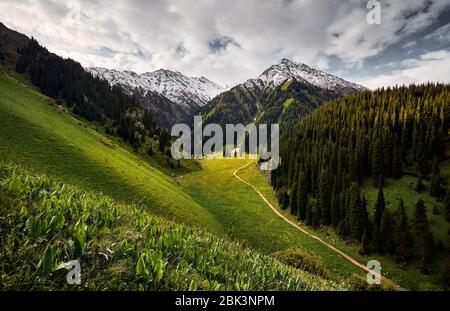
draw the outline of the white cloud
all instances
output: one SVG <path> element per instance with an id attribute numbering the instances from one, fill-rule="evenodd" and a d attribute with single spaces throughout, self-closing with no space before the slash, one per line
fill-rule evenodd
<path id="1" fill-rule="evenodd" d="M 398 69 L 389 74 L 384 74 L 368 79 L 363 79 L 358 82 L 372 89 L 395 85 L 406 85 L 416 83 L 439 82 L 450 83 L 450 51 L 444 50 L 437 51 L 426 53 L 417 58 L 407 59 L 397 64 L 397 68 L 401 68 L 403 69 Z"/>
<path id="2" fill-rule="evenodd" d="M 381 25 L 369 25 L 366 19 L 367 9 L 365 0 L 296 0 L 284 1 L 262 0 L 151 0 L 81 0 L 81 24 L 76 26 L 66 18 L 69 12 L 68 3 L 78 0 L 1 0 L 0 21 L 21 32 L 34 36 L 51 50 L 65 57 L 74 58 L 85 66 L 98 66 L 142 72 L 165 68 L 182 72 L 188 75 L 205 76 L 222 84 L 236 84 L 258 75 L 269 66 L 280 59 L 285 57 L 323 69 L 330 69 L 330 56 L 341 60 L 346 68 L 354 70 L 364 70 L 363 63 L 367 58 L 376 55 L 409 34 L 429 26 L 443 9 L 450 6 L 449 0 L 410 0 L 406 1 L 382 0 Z M 218 53 L 211 53 L 211 43 L 221 38 L 229 38 L 236 44 L 229 44 Z"/>

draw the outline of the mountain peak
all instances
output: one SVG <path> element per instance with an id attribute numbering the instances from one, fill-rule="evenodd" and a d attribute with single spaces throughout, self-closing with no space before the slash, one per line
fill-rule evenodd
<path id="1" fill-rule="evenodd" d="M 286 58 L 282 58 L 277 64 L 273 65 L 265 71 L 258 78 L 259 81 L 249 80 L 245 85 L 252 86 L 257 86 L 261 88 L 272 87 L 276 87 L 289 80 L 293 80 L 294 79 L 300 82 L 312 84 L 321 88 L 335 91 L 338 93 L 346 94 L 351 92 L 368 90 L 366 88 L 358 84 L 352 83 L 333 75 L 313 68 L 303 63 L 298 63 Z"/>
<path id="2" fill-rule="evenodd" d="M 144 96 L 149 92 L 156 92 L 173 102 L 188 110 L 194 108 L 203 106 L 208 103 L 211 99 L 226 89 L 204 77 L 188 77 L 179 72 L 165 69 L 161 69 L 151 72 L 147 72 L 139 75 L 131 71 L 120 71 L 101 68 L 88 68 L 87 70 L 95 76 L 108 81 L 112 85 L 119 85 L 130 93 L 139 92 Z"/>
<path id="3" fill-rule="evenodd" d="M 291 60 L 287 58 L 283 58 L 278 62 L 281 64 L 292 65 L 296 65 L 296 63 Z"/>

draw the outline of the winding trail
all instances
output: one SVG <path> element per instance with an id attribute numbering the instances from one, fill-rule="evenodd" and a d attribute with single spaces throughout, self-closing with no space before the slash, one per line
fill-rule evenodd
<path id="1" fill-rule="evenodd" d="M 263 194 L 254 186 L 240 177 L 238 176 L 238 172 L 246 168 L 253 163 L 253 160 L 245 165 L 235 170 L 233 174 L 238 180 L 247 185 L 251 187 L 261 198 L 266 204 L 275 214 L 286 222 L 293 227 L 304 234 L 316 240 L 325 246 L 341 256 L 356 266 L 378 277 L 383 281 L 387 282 L 394 285 L 397 289 L 402 290 L 400 286 L 391 280 L 385 277 L 379 273 L 372 270 L 352 257 L 328 243 L 319 237 L 309 232 L 296 223 L 292 221 L 282 214 L 277 208 L 273 206 Z"/>

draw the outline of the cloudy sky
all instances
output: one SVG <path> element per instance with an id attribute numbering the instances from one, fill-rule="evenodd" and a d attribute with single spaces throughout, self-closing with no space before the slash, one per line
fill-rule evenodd
<path id="1" fill-rule="evenodd" d="M 138 0 L 0 0 L 0 22 L 11 28 L 36 38 L 51 51 L 63 56 L 72 58 L 87 66 L 98 66 L 142 73 L 162 68 L 179 71 L 190 76 L 205 76 L 220 84 L 231 86 L 257 76 L 270 66 L 284 57 L 327 71 L 371 88 L 390 85 L 432 81 L 450 82 L 450 0 L 381 0 L 381 24 L 369 24 L 366 16 L 375 12 L 367 8 L 368 1 L 360 0 Z"/>

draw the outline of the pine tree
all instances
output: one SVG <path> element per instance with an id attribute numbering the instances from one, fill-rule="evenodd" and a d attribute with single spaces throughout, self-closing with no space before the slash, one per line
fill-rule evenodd
<path id="1" fill-rule="evenodd" d="M 418 193 L 422 193 L 426 188 L 423 182 L 421 177 L 419 177 L 416 185 L 416 192 Z"/>
<path id="2" fill-rule="evenodd" d="M 312 202 L 308 202 L 307 206 L 306 207 L 306 215 L 305 222 L 307 226 L 309 226 L 313 225 L 314 217 L 313 204 Z"/>
<path id="3" fill-rule="evenodd" d="M 298 202 L 297 197 L 297 193 L 298 189 L 297 182 L 294 182 L 291 192 L 289 205 L 290 207 L 290 211 L 291 215 L 297 215 L 298 212 L 297 207 Z"/>
<path id="4" fill-rule="evenodd" d="M 432 234 L 430 230 L 425 207 L 424 201 L 420 200 L 416 205 L 414 219 L 415 234 L 416 254 L 420 269 L 422 273 L 429 273 L 431 268 L 430 263 L 433 247 L 433 239 Z"/>
<path id="5" fill-rule="evenodd" d="M 378 195 L 375 207 L 375 214 L 374 218 L 376 229 L 379 230 L 381 224 L 382 216 L 385 210 L 386 205 L 385 200 L 383 189 L 383 187 L 379 187 Z"/>
<path id="6" fill-rule="evenodd" d="M 313 221 L 312 226 L 315 228 L 319 228 L 321 224 L 320 223 L 321 213 L 318 201 L 316 200 L 315 204 L 316 203 L 314 208 L 313 209 Z"/>
<path id="7" fill-rule="evenodd" d="M 320 177 L 319 188 L 319 192 L 318 205 L 320 208 L 320 223 L 325 226 L 330 225 L 331 222 L 330 199 L 328 187 L 327 178 L 325 170 L 323 170 Z"/>
<path id="8" fill-rule="evenodd" d="M 377 179 L 383 176 L 384 176 L 385 172 L 384 163 L 384 153 L 383 142 L 381 138 L 381 133 L 378 133 L 375 140 L 373 159 L 372 162 L 373 174 L 375 177 Z"/>
<path id="9" fill-rule="evenodd" d="M 367 208 L 365 203 L 365 199 L 361 199 L 360 190 L 356 184 L 352 184 L 350 192 L 350 205 L 349 210 L 346 216 L 345 222 L 346 232 L 348 229 L 348 234 L 353 240 L 361 241 L 364 233 L 367 231 Z"/>
<path id="10" fill-rule="evenodd" d="M 417 156 L 416 154 L 418 169 L 420 173 L 421 177 L 425 177 L 427 175 L 428 171 L 428 163 L 424 143 L 425 138 L 423 136 L 422 131 L 423 133 L 422 126 L 420 126 L 417 151 Z"/>
<path id="11" fill-rule="evenodd" d="M 370 240 L 366 230 L 363 235 L 362 237 L 361 244 L 361 248 L 359 252 L 361 255 L 365 255 L 370 254 L 371 250 L 370 245 Z"/>
<path id="12" fill-rule="evenodd" d="M 380 243 L 379 242 L 379 247 L 378 251 L 383 254 L 388 252 L 388 254 L 393 253 L 394 249 L 393 239 L 392 226 L 393 228 L 392 222 L 392 218 L 390 213 L 389 210 L 384 210 L 383 215 L 382 213 L 382 218 L 378 235 L 377 237 Z"/>
<path id="13" fill-rule="evenodd" d="M 433 161 L 432 172 L 430 187 L 430 194 L 435 197 L 439 197 L 441 194 L 441 179 L 439 167 L 439 162 L 437 157 L 434 157 Z"/>
<path id="14" fill-rule="evenodd" d="M 338 192 L 337 191 L 337 183 L 336 178 L 333 187 L 331 199 L 331 224 L 336 228 L 338 225 L 340 221 L 340 210 L 339 208 L 340 204 L 339 199 L 340 197 Z"/>
<path id="15" fill-rule="evenodd" d="M 449 287 L 450 287 L 450 248 L 449 248 L 446 255 L 445 262 L 444 270 L 442 272 L 442 278 L 445 284 Z"/>
<path id="16" fill-rule="evenodd" d="M 450 222 L 450 188 L 448 188 L 446 194 L 445 198 L 444 199 L 443 207 L 444 211 L 444 216 L 446 220 Z"/>
<path id="17" fill-rule="evenodd" d="M 298 184 L 297 193 L 297 200 L 298 200 L 297 204 L 298 212 L 298 216 L 299 220 L 304 221 L 306 218 L 306 214 L 308 202 L 308 197 L 306 181 L 305 175 L 301 172 L 300 179 Z"/>
<path id="18" fill-rule="evenodd" d="M 393 239 L 395 247 L 395 252 L 396 257 L 399 262 L 403 262 L 407 259 L 408 251 L 410 248 L 412 239 L 409 227 L 405 208 L 403 199 L 400 199 L 399 207 L 397 209 L 395 213 L 394 230 L 393 235 Z"/>
<path id="19" fill-rule="evenodd" d="M 398 136 L 396 136 L 393 152 L 392 169 L 392 175 L 394 179 L 398 179 L 403 175 L 402 160 L 402 150 Z"/>

